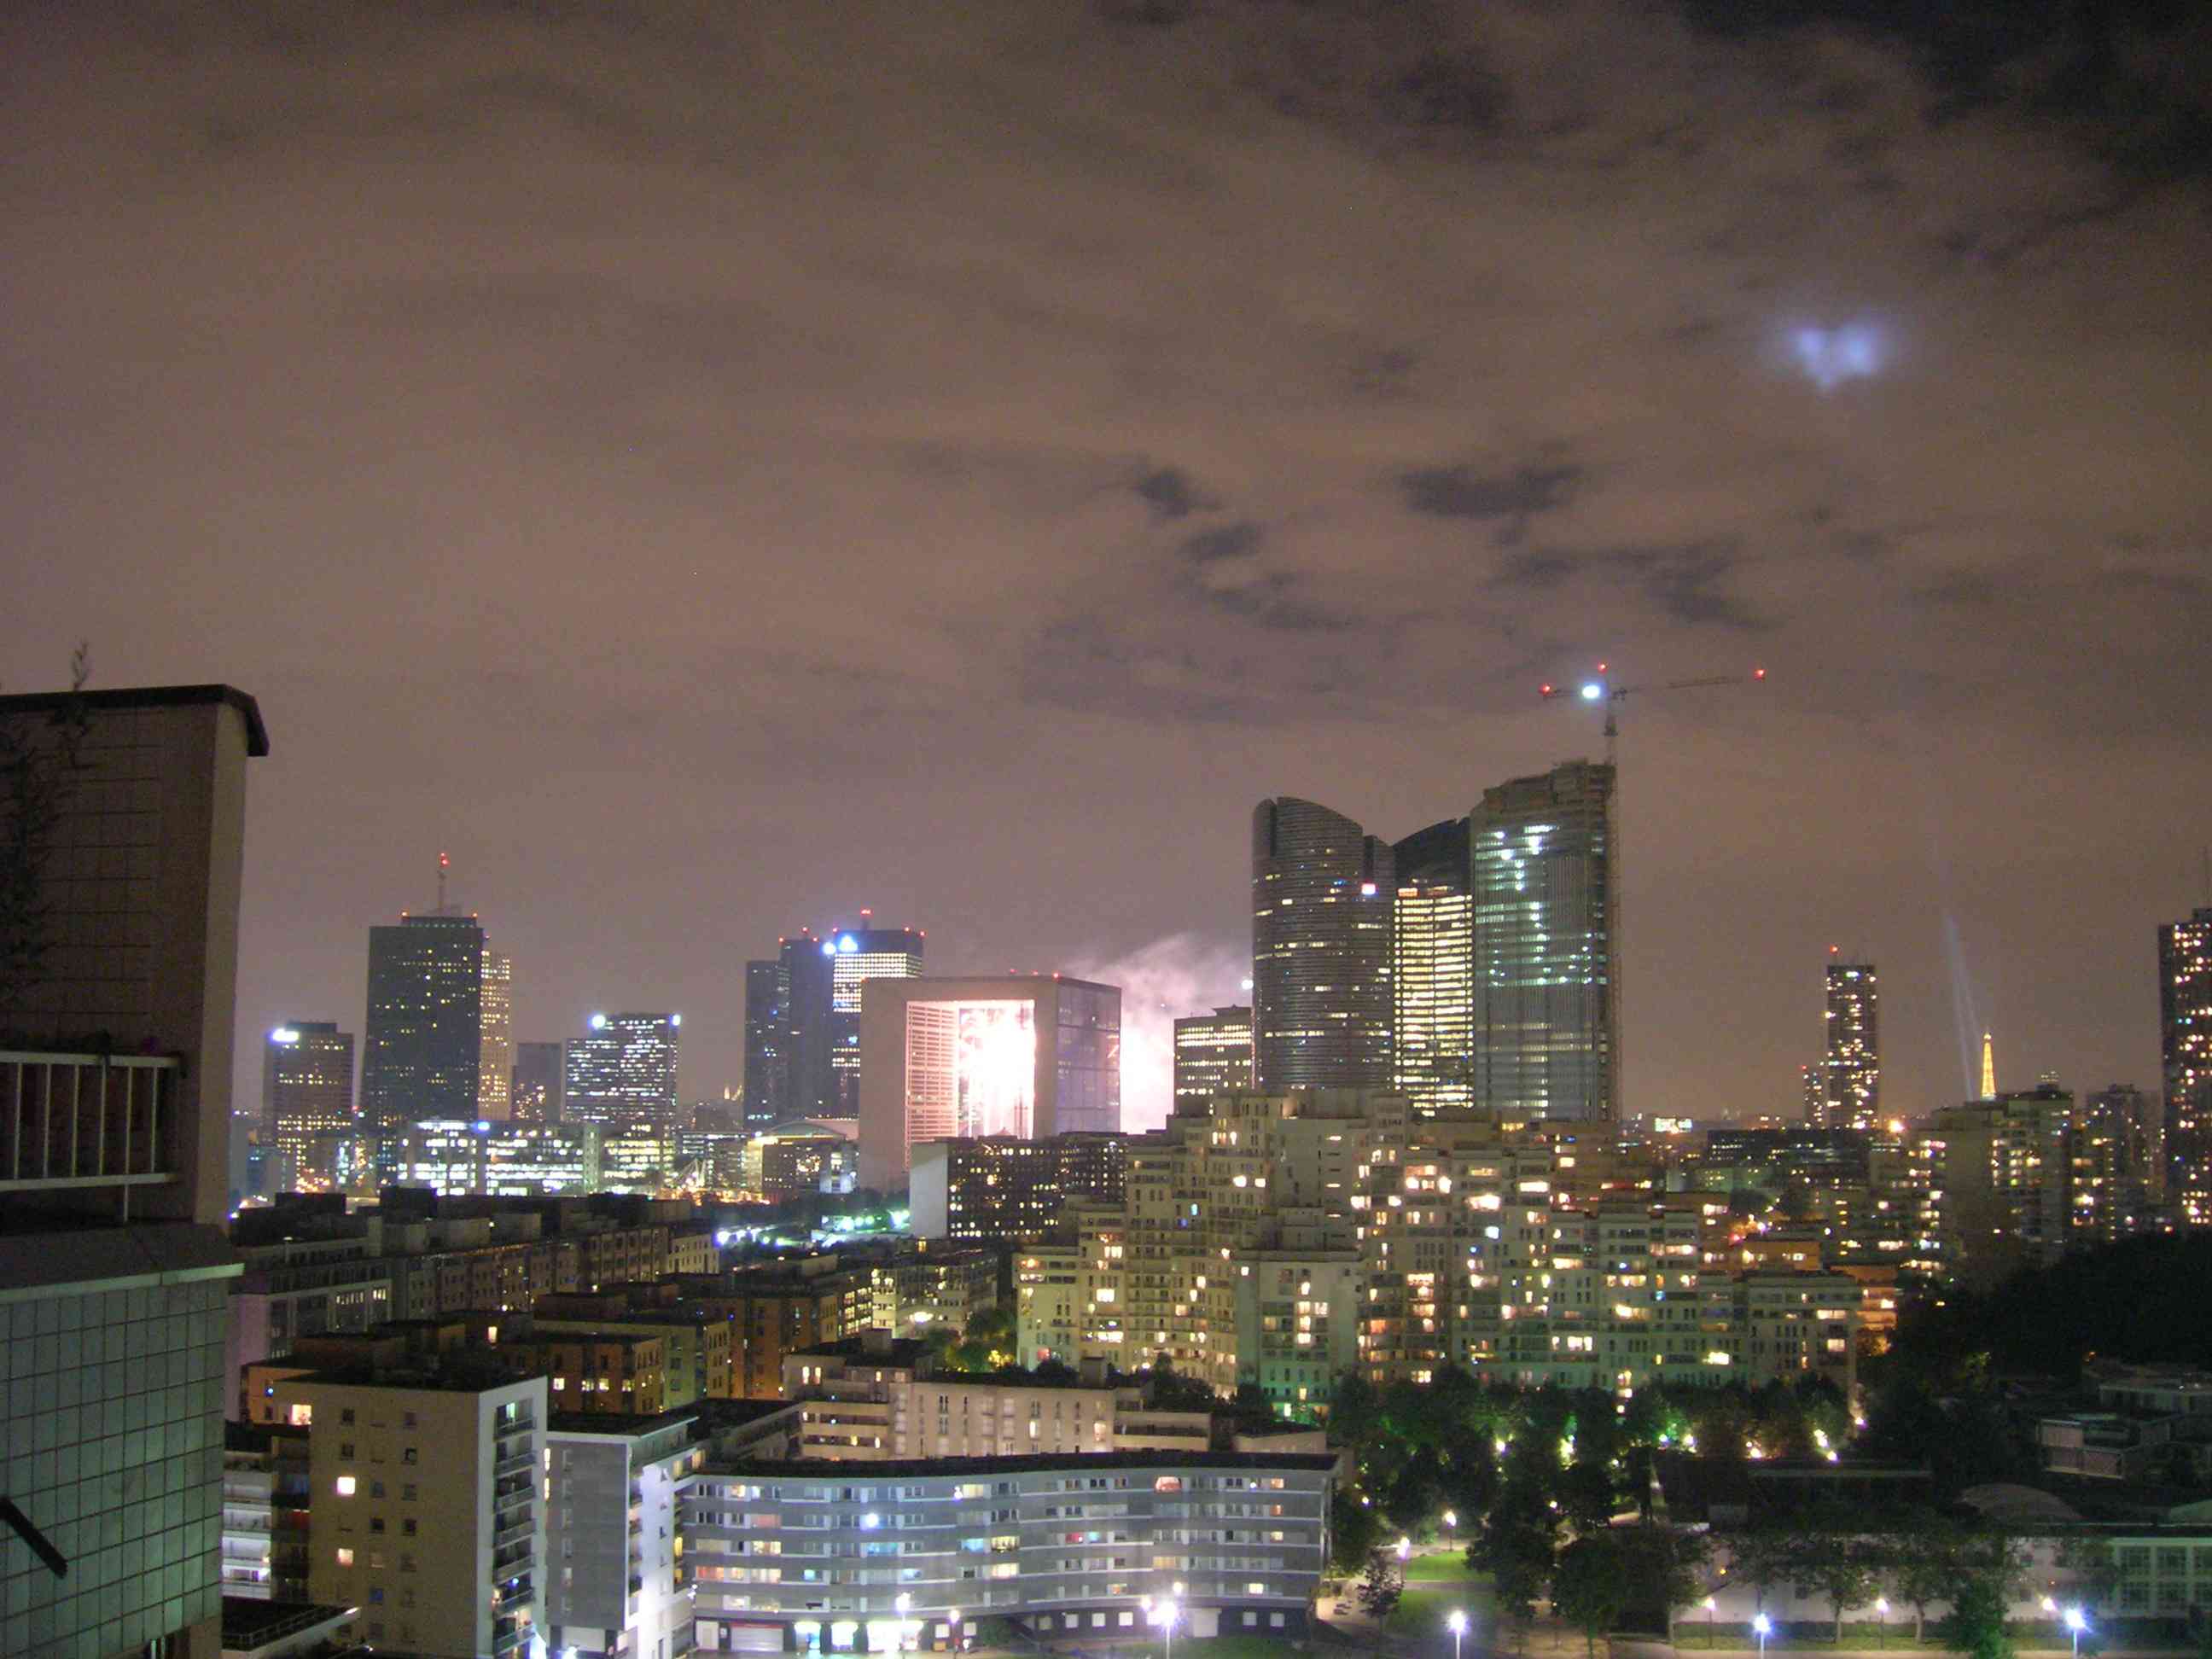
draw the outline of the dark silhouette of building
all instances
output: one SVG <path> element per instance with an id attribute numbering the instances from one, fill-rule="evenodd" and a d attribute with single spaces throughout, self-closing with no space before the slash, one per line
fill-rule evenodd
<path id="1" fill-rule="evenodd" d="M 765 1128 L 787 1117 L 791 1085 L 790 1019 L 791 975 L 782 959 L 750 960 L 746 965 L 745 1036 L 743 1092 L 743 1118 L 748 1128 Z"/>
<path id="2" fill-rule="evenodd" d="M 474 1120 L 477 1115 L 483 1035 L 482 1016 L 484 933 L 474 916 L 438 914 L 404 916 L 398 924 L 370 929 L 367 1013 L 360 1097 L 365 1127 L 382 1129 L 428 1119 Z"/>
<path id="3" fill-rule="evenodd" d="M 517 1044 L 511 1094 L 511 1111 L 514 1121 L 555 1124 L 560 1121 L 564 1084 L 563 1046 L 560 1042 L 532 1042 Z"/>

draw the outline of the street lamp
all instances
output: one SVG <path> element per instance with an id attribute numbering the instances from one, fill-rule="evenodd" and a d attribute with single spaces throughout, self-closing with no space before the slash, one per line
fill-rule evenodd
<path id="1" fill-rule="evenodd" d="M 1770 1617 L 1761 1611 L 1754 1618 L 1753 1627 L 1759 1639 L 1758 1649 L 1760 1656 L 1764 1659 L 1767 1638 L 1771 1634 L 1772 1626 Z"/>
<path id="2" fill-rule="evenodd" d="M 909 1594 L 902 1591 L 895 1596 L 894 1606 L 896 1617 L 896 1651 L 905 1652 L 908 1643 L 908 1617 L 913 1602 Z"/>
<path id="3" fill-rule="evenodd" d="M 1172 1637 L 1179 1610 L 1177 1602 L 1171 1596 L 1160 1603 L 1150 1615 L 1151 1621 L 1164 1632 L 1164 1659 L 1172 1659 Z"/>
<path id="4" fill-rule="evenodd" d="M 1410 1536 L 1402 1536 L 1395 1547 L 1396 1558 L 1402 1563 L 1408 1560 L 1412 1553 Z"/>
<path id="5" fill-rule="evenodd" d="M 961 1608 L 955 1607 L 948 1610 L 948 1634 L 952 1649 L 956 1653 L 961 1650 L 962 1642 L 959 1628 L 962 1617 Z"/>
<path id="6" fill-rule="evenodd" d="M 1886 1648 L 1886 1619 L 1889 1606 L 1885 1597 L 1878 1597 L 1875 1603 L 1878 1614 L 1880 1634 L 1878 1638 L 1878 1645 Z"/>
<path id="7" fill-rule="evenodd" d="M 2080 1638 L 2087 1626 L 2082 1609 L 2077 1607 L 2066 1608 L 2064 1614 L 2064 1620 L 2071 1634 L 2073 1659 L 2079 1659 Z"/>
<path id="8" fill-rule="evenodd" d="M 1455 1510 L 1447 1510 L 1443 1513 L 1442 1519 L 1444 1525 L 1448 1529 L 1455 1529 L 1457 1519 Z"/>
<path id="9" fill-rule="evenodd" d="M 1449 1616 L 1447 1624 L 1454 1638 L 1454 1659 L 1461 1659 L 1462 1641 L 1468 1627 L 1468 1618 L 1464 1610 L 1455 1609 Z"/>
<path id="10" fill-rule="evenodd" d="M 1717 1605 L 1716 1597 L 1708 1595 L 1704 1600 L 1703 1606 L 1708 1615 L 1708 1649 L 1714 1647 L 1717 1640 L 1714 1625 Z"/>

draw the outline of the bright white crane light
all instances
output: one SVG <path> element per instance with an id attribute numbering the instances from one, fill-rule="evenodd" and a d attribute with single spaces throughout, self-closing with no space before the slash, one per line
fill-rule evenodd
<path id="1" fill-rule="evenodd" d="M 1600 684 L 1594 682 L 1583 684 L 1580 690 L 1580 697 L 1586 702 L 1593 702 L 1600 700 L 1603 694 L 1603 688 Z"/>

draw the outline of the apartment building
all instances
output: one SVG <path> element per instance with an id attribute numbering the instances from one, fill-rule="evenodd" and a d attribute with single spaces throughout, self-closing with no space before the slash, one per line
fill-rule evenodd
<path id="1" fill-rule="evenodd" d="M 545 1434 L 546 1549 L 543 1598 L 545 1642 L 550 1653 L 641 1659 L 672 1659 L 690 1650 L 693 1608 L 683 1565 L 682 1504 L 707 1453 L 693 1438 L 697 1421 L 689 1413 L 616 1417 L 555 1413 Z"/>
<path id="2" fill-rule="evenodd" d="M 735 1326 L 730 1316 L 696 1305 L 653 1305 L 649 1292 L 644 1306 L 635 1305 L 627 1293 L 631 1287 L 615 1287 L 614 1291 L 589 1294 L 558 1294 L 539 1298 L 532 1322 L 532 1332 L 540 1338 L 593 1332 L 657 1337 L 665 1344 L 664 1407 L 668 1411 L 680 1411 L 702 1400 L 735 1397 Z"/>
<path id="3" fill-rule="evenodd" d="M 1089 1385 L 941 1374 L 922 1343 L 871 1331 L 864 1337 L 785 1358 L 782 1394 L 800 1403 L 800 1456 L 850 1462 L 880 1462 L 931 1457 L 1090 1454 L 1146 1449 L 1205 1451 L 1211 1444 L 1211 1414 L 1149 1408 L 1141 1386 L 1108 1387 L 1103 1365 L 1093 1365 Z"/>
<path id="4" fill-rule="evenodd" d="M 655 1418 L 666 1409 L 668 1341 L 662 1334 L 616 1332 L 593 1328 L 556 1333 L 537 1328 L 534 1320 L 529 1334 L 504 1336 L 497 1352 L 518 1370 L 545 1373 L 552 1407 L 566 1413 Z"/>
<path id="5" fill-rule="evenodd" d="M 458 1364 L 447 1370 L 332 1371 L 287 1378 L 273 1384 L 287 1425 L 307 1431 L 312 1517 L 308 1595 L 318 1604 L 362 1608 L 361 1633 L 368 1643 L 443 1659 L 500 1659 L 522 1651 L 537 1629 L 544 1545 L 541 1444 L 550 1398 L 545 1378 L 472 1374 Z"/>
<path id="6" fill-rule="evenodd" d="M 966 1620 L 1006 1617 L 1037 1637 L 1141 1637 L 1146 1596 L 1181 1599 L 1185 1636 L 1304 1635 L 1329 1546 L 1328 1518 L 1335 1461 L 1326 1455 L 1135 1452 L 897 1462 L 824 1471 L 802 1464 L 708 1462 L 685 1503 L 686 1559 L 696 1577 L 697 1644 L 702 1652 L 867 1651 L 956 1645 Z"/>

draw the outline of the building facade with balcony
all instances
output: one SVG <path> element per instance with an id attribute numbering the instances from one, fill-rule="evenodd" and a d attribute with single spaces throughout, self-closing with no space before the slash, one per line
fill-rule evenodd
<path id="1" fill-rule="evenodd" d="M 312 1374 L 275 1382 L 275 1398 L 286 1425 L 309 1432 L 309 1490 L 313 1519 L 308 1569 L 309 1596 L 319 1604 L 362 1608 L 361 1634 L 369 1644 L 445 1659 L 501 1659 L 523 1651 L 537 1627 L 544 1540 L 542 1443 L 550 1396 L 543 1376 L 518 1381 L 397 1370 Z"/>
<path id="2" fill-rule="evenodd" d="M 543 1596 L 547 1648 L 552 1653 L 643 1659 L 672 1659 L 691 1650 L 693 1611 L 683 1562 L 680 1533 L 682 1506 L 706 1451 L 692 1439 L 695 1420 L 689 1413 L 616 1418 L 562 1413 L 553 1417 L 546 1436 L 546 1555 Z"/>
<path id="3" fill-rule="evenodd" d="M 904 1461 L 831 1470 L 791 1463 L 708 1463 L 684 1504 L 687 1562 L 696 1578 L 697 1645 L 702 1651 L 884 1651 L 957 1645 L 963 1624 L 1004 1618 L 1036 1636 L 1141 1636 L 1147 1598 L 1179 1601 L 1185 1635 L 1304 1635 L 1329 1546 L 1328 1517 L 1335 1462 L 1326 1455 L 1123 1452 L 1085 1455 Z"/>

